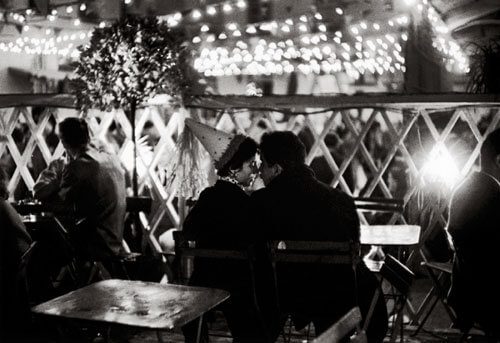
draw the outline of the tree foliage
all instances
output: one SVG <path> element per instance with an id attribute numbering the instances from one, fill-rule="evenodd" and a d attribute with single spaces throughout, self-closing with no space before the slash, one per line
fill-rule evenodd
<path id="1" fill-rule="evenodd" d="M 474 47 L 473 53 L 470 57 L 470 78 L 467 86 L 467 90 L 472 93 L 500 93 L 500 42 L 497 40 L 490 40 L 487 44 L 483 45 L 473 43 Z"/>
<path id="2" fill-rule="evenodd" d="M 88 45 L 79 47 L 80 55 L 76 70 L 76 91 L 77 101 L 82 110 L 93 108 L 108 111 L 114 108 L 122 108 L 125 112 L 130 111 L 132 105 L 140 104 L 159 94 L 167 94 L 171 102 L 181 103 L 188 89 L 187 80 L 184 76 L 183 68 L 186 61 L 186 50 L 179 39 L 180 35 L 170 29 L 165 23 L 160 23 L 156 18 L 148 17 L 144 18 L 128 17 L 123 20 L 115 23 L 108 27 L 95 29 Z"/>

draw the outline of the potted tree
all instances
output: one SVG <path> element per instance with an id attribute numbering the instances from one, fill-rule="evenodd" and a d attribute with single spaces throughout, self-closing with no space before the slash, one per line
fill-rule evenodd
<path id="1" fill-rule="evenodd" d="M 114 108 L 121 108 L 127 116 L 132 126 L 132 139 L 134 146 L 134 158 L 132 179 L 133 195 L 138 197 L 137 162 L 137 147 L 135 127 L 137 107 L 157 95 L 167 95 L 168 100 L 172 105 L 181 106 L 188 89 L 187 82 L 183 72 L 186 59 L 186 50 L 179 38 L 179 34 L 173 31 L 165 24 L 160 22 L 155 18 L 126 17 L 110 26 L 95 29 L 88 45 L 79 47 L 80 57 L 77 63 L 75 84 L 77 103 L 83 112 L 93 107 L 107 112 Z"/>
<path id="2" fill-rule="evenodd" d="M 88 44 L 79 48 L 80 56 L 76 66 L 74 84 L 77 103 L 84 113 L 92 107 L 104 111 L 120 108 L 124 111 L 132 126 L 133 158 L 132 184 L 133 196 L 127 199 L 127 207 L 132 216 L 135 245 L 140 246 L 143 252 L 146 248 L 138 215 L 139 211 L 147 211 L 151 204 L 151 197 L 138 197 L 137 149 L 136 128 L 136 109 L 157 95 L 165 95 L 171 106 L 183 106 L 183 101 L 190 89 L 189 84 L 188 65 L 189 58 L 187 48 L 183 42 L 181 32 L 174 31 L 164 23 L 153 17 L 133 17 L 129 16 L 109 26 L 96 28 Z"/>

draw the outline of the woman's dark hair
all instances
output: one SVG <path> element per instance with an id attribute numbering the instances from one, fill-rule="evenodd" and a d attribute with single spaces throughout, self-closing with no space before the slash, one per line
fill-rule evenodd
<path id="1" fill-rule="evenodd" d="M 260 150 L 261 154 L 270 166 L 278 164 L 285 170 L 292 169 L 305 163 L 306 149 L 304 145 L 297 135 L 290 131 L 276 131 L 272 132 L 266 133 L 261 137 Z"/>
<path id="2" fill-rule="evenodd" d="M 255 155 L 258 149 L 258 145 L 255 140 L 247 136 L 240 145 L 238 149 L 234 155 L 222 168 L 218 170 L 217 174 L 220 176 L 228 176 L 231 169 L 237 169 L 241 168 L 244 162 L 248 160 Z"/>
<path id="3" fill-rule="evenodd" d="M 62 140 L 72 148 L 77 148 L 85 146 L 89 143 L 90 139 L 89 131 L 88 126 L 85 120 L 81 118 L 70 117 L 65 119 L 59 123 L 59 134 Z"/>
<path id="4" fill-rule="evenodd" d="M 5 170 L 4 166 L 0 164 L 0 199 L 8 199 L 9 194 L 8 189 L 8 176 L 6 171 Z"/>

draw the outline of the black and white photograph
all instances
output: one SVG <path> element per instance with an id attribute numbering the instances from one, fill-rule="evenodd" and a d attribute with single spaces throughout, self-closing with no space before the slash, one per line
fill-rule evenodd
<path id="1" fill-rule="evenodd" d="M 500 210 L 500 0 L 0 0 L 0 343 L 500 343 Z"/>

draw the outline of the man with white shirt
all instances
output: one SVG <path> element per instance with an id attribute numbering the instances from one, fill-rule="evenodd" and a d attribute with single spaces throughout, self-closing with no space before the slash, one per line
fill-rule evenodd
<path id="1" fill-rule="evenodd" d="M 454 191 L 450 205 L 449 220 L 447 229 L 452 247 L 455 253 L 451 287 L 448 297 L 449 303 L 456 312 L 460 328 L 466 330 L 476 323 L 487 333 L 500 338 L 500 311 L 500 294 L 498 290 L 497 276 L 500 263 L 500 256 L 498 250 L 500 243 L 500 128 L 488 134 L 481 148 L 481 170 L 473 173 Z"/>

